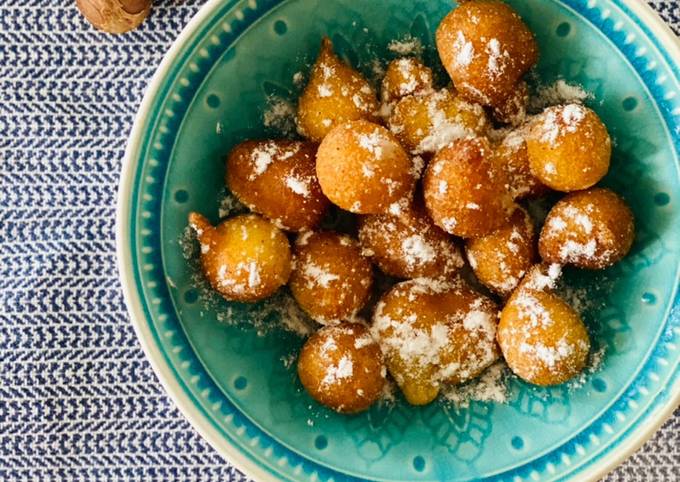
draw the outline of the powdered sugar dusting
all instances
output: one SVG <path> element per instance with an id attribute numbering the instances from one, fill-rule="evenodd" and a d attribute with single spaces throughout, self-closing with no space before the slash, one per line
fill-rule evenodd
<path id="1" fill-rule="evenodd" d="M 249 264 L 247 269 L 248 273 L 248 286 L 251 288 L 255 288 L 260 285 L 261 279 L 258 266 L 255 261 L 251 261 Z"/>
<path id="2" fill-rule="evenodd" d="M 371 345 L 375 343 L 375 342 L 372 337 L 368 334 L 365 334 L 361 336 L 356 338 L 354 343 L 354 347 L 358 350 Z"/>
<path id="3" fill-rule="evenodd" d="M 277 160 L 283 160 L 291 158 L 300 150 L 300 143 L 293 143 L 291 146 L 283 147 L 274 141 L 269 141 L 259 145 L 250 152 L 250 161 L 252 165 L 252 173 L 248 176 L 250 181 L 265 173 L 270 165 Z"/>
<path id="4" fill-rule="evenodd" d="M 409 35 L 404 37 L 403 39 L 390 41 L 388 45 L 388 50 L 397 54 L 402 55 L 420 55 L 423 50 L 423 46 L 421 41 L 417 38 L 413 37 Z"/>
<path id="5" fill-rule="evenodd" d="M 457 225 L 457 219 L 456 219 L 452 217 L 450 217 L 442 219 L 442 224 L 445 230 L 449 232 L 450 232 L 454 231 Z"/>
<path id="6" fill-rule="evenodd" d="M 313 263 L 305 263 L 302 269 L 302 273 L 307 281 L 307 286 L 310 288 L 317 286 L 328 288 L 331 282 L 339 280 L 339 276 Z"/>
<path id="7" fill-rule="evenodd" d="M 538 125 L 539 129 L 539 137 L 542 142 L 548 143 L 552 146 L 556 146 L 560 137 L 568 133 L 575 133 L 586 115 L 586 111 L 584 107 L 578 104 L 569 104 L 569 105 L 550 108 L 542 115 L 540 124 Z"/>
<path id="8" fill-rule="evenodd" d="M 420 179 L 422 173 L 425 166 L 425 161 L 421 156 L 417 155 L 412 158 L 412 164 L 411 173 L 412 177 L 416 179 Z"/>
<path id="9" fill-rule="evenodd" d="M 302 71 L 298 71 L 293 75 L 292 80 L 294 85 L 299 88 L 303 86 L 305 82 L 305 75 Z"/>
<path id="10" fill-rule="evenodd" d="M 405 58 L 397 60 L 398 69 L 404 80 L 399 86 L 399 94 L 403 96 L 412 93 L 419 86 L 413 70 L 414 64 L 412 59 Z"/>
<path id="11" fill-rule="evenodd" d="M 378 129 L 369 134 L 356 134 L 357 139 L 359 146 L 374 155 L 377 160 L 382 159 L 384 150 L 389 141 L 382 135 Z"/>
<path id="12" fill-rule="evenodd" d="M 456 52 L 455 60 L 460 67 L 466 67 L 470 65 L 474 58 L 475 51 L 472 42 L 468 41 L 462 31 L 458 31 L 454 44 L 454 48 Z"/>
<path id="13" fill-rule="evenodd" d="M 267 107 L 262 116 L 264 126 L 274 130 L 283 136 L 289 136 L 295 133 L 296 129 L 296 109 L 294 104 L 288 100 L 277 96 L 270 96 L 267 100 Z"/>
<path id="14" fill-rule="evenodd" d="M 563 210 L 562 209 L 562 214 L 575 223 L 581 226 L 586 234 L 591 234 L 593 229 L 592 221 L 584 210 L 580 210 L 572 206 L 565 206 Z"/>
<path id="15" fill-rule="evenodd" d="M 507 50 L 502 50 L 500 42 L 495 38 L 493 38 L 488 41 L 486 48 L 486 52 L 488 56 L 487 67 L 488 74 L 494 79 L 500 77 L 505 72 L 505 64 L 504 59 L 510 58 Z"/>
<path id="16" fill-rule="evenodd" d="M 567 240 L 561 247 L 559 251 L 560 258 L 568 262 L 572 262 L 581 259 L 592 259 L 595 255 L 597 247 L 597 243 L 595 239 L 591 239 L 584 243 L 579 242 L 572 240 Z"/>
<path id="17" fill-rule="evenodd" d="M 503 139 L 503 145 L 509 148 L 515 152 L 522 148 L 526 141 L 525 138 L 525 133 L 523 129 L 517 129 L 509 132 Z"/>
<path id="18" fill-rule="evenodd" d="M 309 186 L 307 181 L 299 178 L 292 175 L 288 175 L 285 179 L 286 186 L 293 192 L 306 198 L 309 194 Z"/>
<path id="19" fill-rule="evenodd" d="M 445 388 L 442 394 L 445 401 L 451 403 L 458 408 L 468 408 L 471 402 L 487 402 L 506 403 L 508 400 L 509 392 L 507 384 L 508 369 L 504 362 L 497 362 L 482 373 L 480 377 L 463 385 L 451 385 Z"/>
<path id="20" fill-rule="evenodd" d="M 525 287 L 530 290 L 535 290 L 542 291 L 548 289 L 554 289 L 557 285 L 557 283 L 561 276 L 562 272 L 562 267 L 558 264 L 554 263 L 547 266 L 547 269 L 539 266 L 532 268 L 526 276 L 524 284 Z"/>
<path id="21" fill-rule="evenodd" d="M 362 166 L 362 172 L 363 176 L 367 178 L 371 178 L 375 176 L 375 172 L 372 166 L 370 166 L 366 163 L 365 162 Z"/>
<path id="22" fill-rule="evenodd" d="M 319 97 L 324 98 L 329 97 L 333 95 L 333 92 L 331 88 L 326 84 L 322 84 L 318 86 L 318 93 Z"/>
<path id="23" fill-rule="evenodd" d="M 530 97 L 529 108 L 532 112 L 538 112 L 547 107 L 562 104 L 581 104 L 594 97 L 592 94 L 584 90 L 580 85 L 574 84 L 570 84 L 561 79 L 549 85 L 540 87 L 535 96 Z"/>
<path id="24" fill-rule="evenodd" d="M 448 345 L 448 327 L 442 323 L 435 324 L 430 327 L 417 329 L 413 326 L 416 320 L 415 315 L 404 320 L 394 320 L 377 311 L 372 328 L 376 332 L 383 350 L 396 351 L 402 359 L 420 366 L 435 365 L 439 363 L 440 352 Z M 377 309 L 380 310 L 380 304 Z"/>
<path id="25" fill-rule="evenodd" d="M 444 89 L 432 95 L 428 101 L 428 116 L 431 124 L 427 132 L 427 134 L 413 151 L 414 154 L 420 154 L 428 152 L 436 152 L 456 140 L 466 138 L 474 135 L 474 130 L 467 127 L 457 118 L 452 118 L 442 109 L 440 104 L 447 101 L 450 94 Z M 480 119 L 484 118 L 481 106 L 474 104 L 470 104 L 461 100 L 459 102 L 461 110 L 465 109 L 477 115 Z"/>
<path id="26" fill-rule="evenodd" d="M 322 386 L 327 386 L 335 384 L 339 380 L 351 377 L 353 374 L 353 361 L 347 354 L 338 361 L 337 365 L 332 365 L 328 367 L 325 375 L 321 383 Z"/>
<path id="27" fill-rule="evenodd" d="M 493 318 L 489 312 L 477 310 L 469 311 L 463 320 L 463 325 L 466 330 L 471 331 L 483 331 L 487 333 L 495 333 L 495 323 Z"/>
<path id="28" fill-rule="evenodd" d="M 423 236 L 415 234 L 404 239 L 401 245 L 401 250 L 406 262 L 411 268 L 418 264 L 430 263 L 436 259 L 436 252 L 433 246 L 428 243 Z"/>
<path id="29" fill-rule="evenodd" d="M 553 369 L 561 361 L 569 358 L 574 353 L 574 347 L 568 343 L 565 339 L 560 339 L 555 346 L 546 346 L 545 344 L 538 342 L 530 343 L 521 343 L 519 348 L 520 352 L 532 355 L 539 360 L 549 369 Z"/>

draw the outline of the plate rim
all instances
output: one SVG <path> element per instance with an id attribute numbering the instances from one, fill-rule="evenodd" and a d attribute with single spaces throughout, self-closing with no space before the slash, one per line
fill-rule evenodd
<path id="1" fill-rule="evenodd" d="M 280 479 L 246 454 L 241 447 L 226 440 L 197 407 L 178 379 L 174 376 L 172 368 L 155 342 L 142 306 L 139 293 L 135 285 L 130 240 L 130 227 L 127 222 L 133 207 L 128 201 L 134 187 L 135 175 L 147 123 L 155 97 L 185 43 L 220 6 L 235 6 L 240 0 L 208 0 L 189 21 L 169 48 L 148 84 L 130 131 L 120 173 L 116 207 L 115 234 L 117 266 L 126 307 L 133 327 L 146 357 L 165 392 L 189 423 L 210 446 L 229 463 L 252 479 L 260 481 L 275 481 Z M 579 480 L 595 481 L 609 473 L 636 451 L 670 418 L 675 410 L 680 407 L 680 384 L 676 393 L 670 393 L 668 400 L 654 408 L 653 412 L 645 417 L 645 423 L 637 426 L 612 449 L 589 464 L 566 476 L 570 478 L 579 476 Z M 656 39 L 667 51 L 672 62 L 680 70 L 680 39 L 648 3 L 637 0 L 617 0 L 638 16 L 642 27 L 647 27 Z"/>

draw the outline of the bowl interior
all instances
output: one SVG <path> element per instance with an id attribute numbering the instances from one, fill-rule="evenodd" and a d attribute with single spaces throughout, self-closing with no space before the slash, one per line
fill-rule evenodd
<path id="1" fill-rule="evenodd" d="M 473 402 L 468 408 L 455 408 L 438 402 L 422 408 L 410 407 L 400 400 L 393 406 L 377 406 L 358 416 L 340 416 L 319 406 L 302 391 L 294 370 L 282 362 L 302 344 L 297 336 L 275 329 L 261 336 L 246 322 L 263 308 L 219 301 L 206 304 L 196 289 L 192 270 L 179 244 L 185 236 L 187 214 L 194 209 L 217 221 L 223 188 L 225 154 L 241 140 L 277 135 L 276 129 L 263 128 L 263 116 L 273 97 L 294 100 L 301 89 L 292 81 L 295 72 L 308 72 L 323 34 L 331 37 L 340 55 L 375 80 L 377 61 L 396 57 L 386 46 L 392 39 L 418 38 L 424 47 L 423 59 L 439 69 L 433 38 L 435 27 L 454 4 L 446 1 L 412 1 L 291 0 L 286 2 L 266 2 L 248 12 L 267 10 L 232 43 L 222 43 L 219 36 L 205 37 L 210 50 L 196 55 L 195 66 L 208 72 L 185 101 L 186 109 L 168 125 L 156 124 L 150 130 L 164 132 L 168 163 L 162 182 L 160 230 L 155 234 L 162 250 L 163 277 L 155 281 L 166 285 L 174 307 L 166 315 L 180 325 L 196 356 L 221 392 L 213 396 L 216 404 L 223 396 L 267 435 L 303 457 L 351 476 L 400 480 L 465 479 L 506 474 L 537 458 L 554 455 L 553 467 L 586 449 L 594 457 L 607 446 L 594 441 L 608 437 L 606 428 L 593 428 L 625 391 L 630 404 L 644 405 L 645 399 L 630 395 L 630 385 L 645 364 L 662 333 L 677 283 L 680 236 L 677 198 L 680 188 L 675 149 L 663 108 L 641 73 L 650 58 L 625 51 L 603 34 L 604 27 L 586 18 L 578 1 L 510 0 L 535 33 L 542 53 L 533 83 L 553 83 L 558 77 L 581 85 L 595 96 L 587 103 L 603 118 L 615 142 L 612 167 L 604 183 L 623 195 L 633 208 L 637 222 L 637 238 L 632 252 L 624 261 L 604 272 L 567 272 L 596 345 L 605 349 L 601 370 L 587 376 L 581 387 L 536 388 L 511 379 L 509 403 Z M 616 9 L 605 26 L 626 36 L 638 30 Z M 226 314 L 244 324 L 237 326 L 223 323 Z M 179 89 L 187 79 L 178 75 L 173 84 Z M 224 8 L 225 18 L 234 13 Z"/>

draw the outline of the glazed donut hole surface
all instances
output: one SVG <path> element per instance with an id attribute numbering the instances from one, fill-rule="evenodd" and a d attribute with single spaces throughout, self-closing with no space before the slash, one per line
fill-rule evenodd
<path id="1" fill-rule="evenodd" d="M 212 287 L 228 300 L 250 302 L 258 301 L 270 296 L 288 281 L 291 270 L 291 255 L 289 243 L 284 233 L 273 224 L 260 216 L 253 214 L 240 215 L 223 222 L 214 228 L 205 217 L 197 213 L 190 213 L 189 223 L 196 234 L 200 245 L 200 258 L 202 270 Z"/>
<path id="2" fill-rule="evenodd" d="M 308 339 L 301 350 L 297 365 L 297 371 L 302 384 L 310 395 L 321 404 L 341 413 L 355 413 L 363 411 L 370 407 L 382 394 L 385 383 L 386 371 L 379 346 L 374 340 L 366 326 L 356 323 L 345 323 L 341 325 L 323 327 Z"/>
<path id="3" fill-rule="evenodd" d="M 248 208 L 266 217 L 279 227 L 286 230 L 297 231 L 316 227 L 326 213 L 329 203 L 322 192 L 316 176 L 316 145 L 297 141 L 281 140 L 246 141 L 233 148 L 228 157 L 226 181 L 229 189 Z"/>
<path id="4" fill-rule="evenodd" d="M 449 277 L 461 268 L 464 263 L 460 249 L 454 239 L 434 224 L 421 204 L 406 208 L 398 215 L 389 214 L 364 216 L 360 219 L 359 238 L 363 252 L 386 274 L 399 278 L 412 278 L 427 277 L 432 278 Z"/>
<path id="5" fill-rule="evenodd" d="M 603 178 L 609 169 L 612 149 L 609 135 L 605 126 L 595 112 L 579 104 L 570 104 L 548 108 L 531 123 L 531 130 L 526 139 L 530 168 L 533 175 L 543 183 L 554 190 L 566 192 L 586 189 L 591 187 Z"/>
<path id="6" fill-rule="evenodd" d="M 315 233 L 303 233 L 298 239 L 295 245 L 293 268 L 289 285 L 295 299 L 303 310 L 312 318 L 322 324 L 338 323 L 354 317 L 369 299 L 373 281 L 373 272 L 369 260 L 363 256 L 357 242 L 349 236 L 331 232 L 319 232 Z"/>
<path id="7" fill-rule="evenodd" d="M 427 167 L 423 182 L 424 199 L 429 213 L 435 223 L 448 233 L 464 238 L 471 238 L 483 236 L 503 226 L 508 220 L 514 208 L 505 174 L 493 161 L 492 147 L 486 138 L 469 138 L 453 142 L 438 152 Z"/>
<path id="8" fill-rule="evenodd" d="M 498 358 L 499 354 L 495 340 L 497 309 L 495 304 L 488 298 L 474 291 L 460 279 L 450 281 L 419 278 L 400 283 L 382 297 L 376 306 L 371 330 L 378 341 L 385 356 L 388 369 L 409 403 L 416 405 L 428 404 L 437 396 L 443 383 L 459 383 L 476 376 Z"/>
<path id="9" fill-rule="evenodd" d="M 570 194 L 558 202 L 550 211 L 542 228 L 539 241 L 539 252 L 545 262 L 567 264 L 586 269 L 602 269 L 612 265 L 624 257 L 631 249 L 635 235 L 634 218 L 630 209 L 623 199 L 610 190 L 602 188 L 595 188 Z"/>
<path id="10" fill-rule="evenodd" d="M 329 38 L 325 37 L 322 41 L 319 55 L 312 69 L 309 81 L 299 99 L 297 115 L 298 129 L 303 136 L 315 142 L 320 142 L 334 126 L 353 120 L 364 119 L 371 120 L 375 118 L 378 108 L 376 93 L 369 83 L 362 75 L 339 59 L 333 51 L 333 45 Z"/>
<path id="11" fill-rule="evenodd" d="M 391 205 L 405 199 L 411 198 L 419 172 L 418 163 L 407 154 L 393 134 L 380 125 L 362 120 L 344 123 L 333 128 L 323 140 L 317 152 L 316 166 L 317 176 L 323 192 L 334 204 L 347 211 L 357 214 L 382 214 L 388 212 Z"/>
<path id="12" fill-rule="evenodd" d="M 521 77 L 526 72 L 536 63 L 538 56 L 538 47 L 532 33 L 513 9 L 502 1 L 490 0 L 479 0 L 464 3 L 447 15 L 442 21 L 436 31 L 436 43 L 440 58 L 461 96 L 469 101 L 493 107 L 502 106 L 512 93 Z"/>

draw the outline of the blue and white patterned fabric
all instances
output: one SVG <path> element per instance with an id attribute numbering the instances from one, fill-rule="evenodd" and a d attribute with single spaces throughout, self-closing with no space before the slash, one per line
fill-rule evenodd
<path id="1" fill-rule="evenodd" d="M 151 16 L 140 29 L 120 37 L 97 33 L 80 17 L 73 0 L 0 0 L 0 481 L 31 480 L 246 480 L 215 452 L 192 429 L 164 393 L 143 354 L 126 312 L 116 270 L 114 231 L 116 192 L 126 139 L 147 83 L 175 37 L 204 2 L 197 0 L 157 1 Z M 640 451 L 607 478 L 611 481 L 680 480 L 680 411 Z M 649 2 L 680 34 L 680 1 L 653 1 Z"/>

